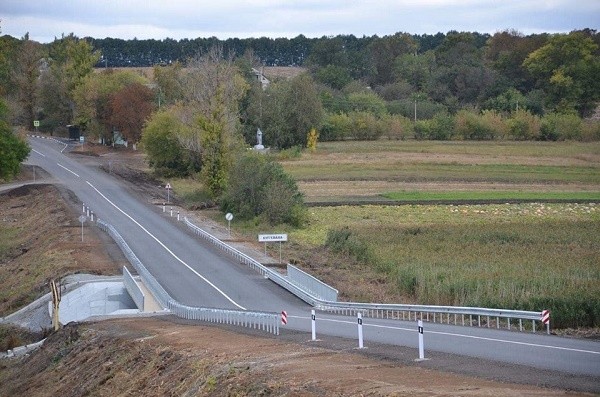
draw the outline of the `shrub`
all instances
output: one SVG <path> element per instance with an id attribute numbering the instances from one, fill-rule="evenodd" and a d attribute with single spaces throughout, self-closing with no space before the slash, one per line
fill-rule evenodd
<path id="1" fill-rule="evenodd" d="M 374 254 L 368 244 L 362 241 L 354 235 L 348 227 L 343 227 L 345 228 L 334 230 L 329 230 L 326 237 L 325 246 L 326 247 L 337 253 L 342 253 L 351 256 L 360 262 L 366 264 L 374 261 Z"/>
<path id="2" fill-rule="evenodd" d="M 340 114 L 330 114 L 326 115 L 324 122 L 321 129 L 320 137 L 322 141 L 334 141 L 347 139 L 349 135 L 352 128 L 352 121 L 346 113 L 342 113 Z"/>
<path id="3" fill-rule="evenodd" d="M 404 140 L 412 134 L 414 130 L 412 122 L 408 119 L 402 116 L 397 116 L 392 115 L 383 117 L 380 121 L 384 133 L 389 139 Z"/>
<path id="4" fill-rule="evenodd" d="M 541 120 L 540 135 L 540 139 L 549 141 L 566 140 L 581 140 L 583 129 L 583 121 L 575 114 L 566 114 L 552 113 L 547 115 Z"/>
<path id="5" fill-rule="evenodd" d="M 520 140 L 525 140 L 540 139 L 540 121 L 539 117 L 534 115 L 527 111 L 520 110 L 513 113 L 511 118 L 507 121 L 509 132 L 513 139 Z"/>
<path id="6" fill-rule="evenodd" d="M 495 135 L 493 130 L 478 113 L 462 110 L 457 113 L 455 120 L 457 135 L 463 139 L 468 140 L 484 140 L 493 139 Z"/>
<path id="7" fill-rule="evenodd" d="M 296 226 L 301 226 L 306 220 L 306 211 L 302 196 L 294 180 L 286 174 L 280 165 L 264 155 L 248 152 L 237 159 L 231 168 L 228 178 L 229 182 L 225 192 L 221 199 L 221 209 L 225 212 L 233 212 L 239 219 L 246 220 L 258 217 L 262 217 L 273 225 L 277 224 L 286 223 Z"/>
<path id="8" fill-rule="evenodd" d="M 378 119 L 373 114 L 366 112 L 351 112 L 349 116 L 352 122 L 352 136 L 357 140 L 376 140 L 380 138 L 383 133 L 382 125 Z"/>

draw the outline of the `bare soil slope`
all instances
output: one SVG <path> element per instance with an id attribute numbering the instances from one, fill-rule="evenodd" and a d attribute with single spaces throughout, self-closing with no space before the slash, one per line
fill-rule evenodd
<path id="1" fill-rule="evenodd" d="M 406 366 L 390 361 L 373 359 L 353 352 L 351 348 L 332 350 L 305 343 L 288 342 L 272 337 L 245 335 L 224 328 L 179 324 L 167 319 L 124 319 L 78 325 L 70 324 L 57 333 L 50 336 L 40 351 L 24 359 L 0 362 L 0 396 L 117 396 L 256 396 L 260 395 L 281 396 L 551 396 L 582 394 L 482 380 L 428 369 L 416 366 Z"/>

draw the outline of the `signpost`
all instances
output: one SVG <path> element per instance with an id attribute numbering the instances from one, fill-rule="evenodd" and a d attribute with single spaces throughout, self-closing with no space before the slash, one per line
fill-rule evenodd
<path id="1" fill-rule="evenodd" d="M 167 191 L 167 204 L 171 203 L 170 202 L 170 191 L 172 188 L 170 184 L 171 183 L 167 183 L 165 187 L 165 188 Z"/>
<path id="2" fill-rule="evenodd" d="M 233 214 L 231 213 L 227 213 L 225 216 L 225 217 L 228 222 L 228 234 L 230 238 L 231 236 L 230 229 L 230 225 L 231 221 L 233 218 Z"/>
<path id="3" fill-rule="evenodd" d="M 81 221 L 81 240 L 83 243 L 83 226 L 86 219 L 86 216 L 82 215 L 79 218 L 80 223 Z"/>
<path id="4" fill-rule="evenodd" d="M 38 130 L 38 128 L 40 124 L 39 120 L 34 120 L 33 123 L 36 133 Z"/>
<path id="5" fill-rule="evenodd" d="M 281 242 L 287 242 L 288 238 L 287 234 L 262 234 L 258 236 L 258 241 L 260 242 L 264 242 L 265 244 L 265 256 L 267 252 L 267 243 L 270 242 L 279 242 L 279 252 L 280 256 L 279 263 L 283 262 L 282 261 L 281 244 Z"/>

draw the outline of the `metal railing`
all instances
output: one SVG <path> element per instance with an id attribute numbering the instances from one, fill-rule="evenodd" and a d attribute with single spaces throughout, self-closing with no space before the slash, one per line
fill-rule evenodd
<path id="1" fill-rule="evenodd" d="M 113 226 L 99 219 L 98 219 L 96 223 L 100 228 L 108 233 L 119 246 L 126 257 L 141 278 L 144 283 L 150 290 L 162 308 L 168 308 L 168 303 L 171 298 L 170 296 L 146 268 L 133 252 L 121 236 Z"/>
<path id="2" fill-rule="evenodd" d="M 531 330 L 536 333 L 536 323 L 542 321 L 540 312 L 472 307 L 464 307 L 425 305 L 385 304 L 369 303 L 339 302 L 322 299 L 278 272 L 266 267 L 247 255 L 226 244 L 189 221 L 187 217 L 183 217 L 185 224 L 197 234 L 241 262 L 258 271 L 263 275 L 315 308 L 319 310 L 341 314 L 354 315 L 360 312 L 364 317 L 398 319 L 403 320 L 420 319 L 427 321 L 469 326 L 483 326 L 500 328 L 524 330 L 529 328 L 526 322 L 531 321 Z M 551 331 L 547 322 L 546 327 L 548 333 Z"/>
<path id="3" fill-rule="evenodd" d="M 128 269 L 124 265 L 123 270 L 123 283 L 129 294 L 132 298 L 139 310 L 144 311 L 145 305 L 145 296 L 143 292 L 140 287 L 131 274 Z"/>
<path id="4" fill-rule="evenodd" d="M 279 315 L 275 313 L 263 312 L 250 312 L 246 311 L 211 308 L 193 307 L 181 304 L 173 300 L 169 301 L 169 309 L 176 315 L 185 319 L 194 320 L 245 327 L 260 330 L 279 335 Z"/>
<path id="5" fill-rule="evenodd" d="M 133 252 L 121 236 L 112 225 L 98 219 L 96 223 L 100 228 L 108 233 L 120 247 L 124 254 L 140 276 L 142 280 L 163 308 L 168 309 L 179 317 L 196 320 L 206 321 L 246 327 L 266 331 L 278 335 L 279 333 L 279 314 L 275 313 L 220 309 L 212 308 L 194 307 L 181 304 L 171 297 L 145 267 Z"/>
<path id="6" fill-rule="evenodd" d="M 291 264 L 287 264 L 287 276 L 289 281 L 299 286 L 310 294 L 319 298 L 325 301 L 337 302 L 338 294 L 338 290 L 332 287 L 313 276 L 296 267 Z"/>

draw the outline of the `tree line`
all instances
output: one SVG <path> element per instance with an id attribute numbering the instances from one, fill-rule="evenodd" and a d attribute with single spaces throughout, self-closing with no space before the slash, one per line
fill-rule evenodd
<path id="1" fill-rule="evenodd" d="M 6 35 L 0 38 L 0 90 L 8 106 L 11 122 L 30 130 L 35 119 L 44 132 L 64 134 L 68 125 L 77 125 L 85 135 L 105 143 L 114 142 L 116 131 L 130 143 L 142 143 L 152 167 L 166 175 L 190 175 L 202 178 L 212 198 L 232 206 L 229 180 L 255 180 L 235 170 L 241 148 L 256 144 L 256 132 L 260 127 L 265 145 L 273 149 L 316 148 L 318 140 L 370 139 L 534 139 L 545 140 L 576 139 L 583 140 L 600 139 L 599 123 L 583 120 L 595 111 L 600 95 L 600 35 L 588 29 L 564 34 L 523 35 L 512 30 L 489 35 L 465 32 L 417 36 L 404 33 L 358 38 L 351 35 L 308 39 L 302 36 L 293 39 L 167 40 L 96 40 L 67 35 L 43 46 L 26 36 L 18 40 Z M 288 64 L 304 66 L 294 78 L 273 79 L 267 87 L 260 84 L 251 70 L 266 64 L 277 64 L 281 58 Z M 293 185 L 271 163 L 255 165 L 266 184 L 276 192 L 293 191 Z M 132 68 L 114 69 L 107 62 L 117 47 L 121 58 L 136 57 L 155 63 L 150 77 Z M 248 209 L 239 201 L 237 211 L 255 215 L 264 212 L 264 202 Z M 164 48 L 178 47 L 179 54 L 161 55 Z M 246 193 L 254 194 L 258 188 L 252 185 Z M 99 43 L 113 46 L 99 50 Z M 302 213 L 295 214 L 296 224 Z"/>

